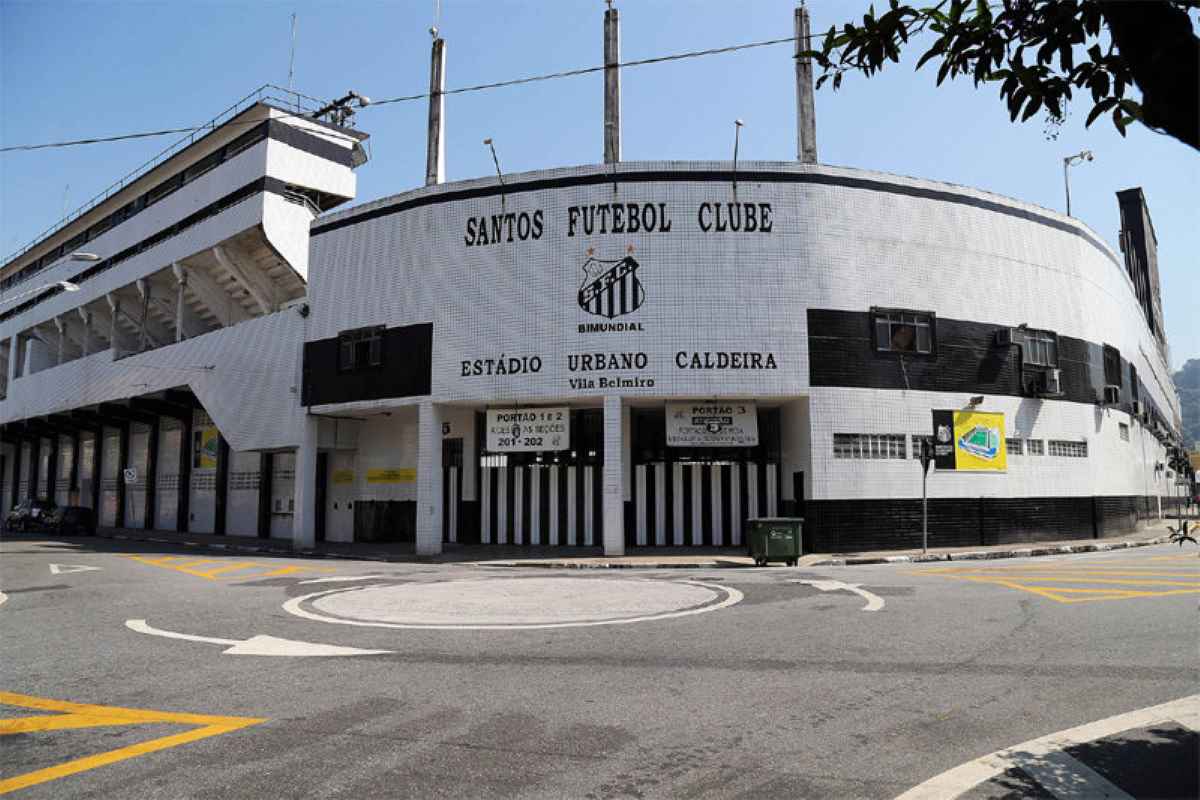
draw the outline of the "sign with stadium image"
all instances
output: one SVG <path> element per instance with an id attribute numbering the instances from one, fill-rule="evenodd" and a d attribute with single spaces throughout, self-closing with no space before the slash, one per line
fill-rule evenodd
<path id="1" fill-rule="evenodd" d="M 723 401 L 701 401 L 684 403 L 668 403 L 666 407 L 666 433 L 667 445 L 671 447 L 746 447 L 757 446 L 759 442 L 757 407 L 754 401 L 727 402 Z"/>
<path id="2" fill-rule="evenodd" d="M 570 411 L 567 406 L 560 407 L 488 409 L 486 416 L 486 449 L 492 453 L 553 451 L 567 450 L 570 446 Z"/>
<path id="3" fill-rule="evenodd" d="M 1003 414 L 971 410 L 934 410 L 932 414 L 935 464 L 938 470 L 1004 472 L 1007 468 L 1007 449 Z"/>

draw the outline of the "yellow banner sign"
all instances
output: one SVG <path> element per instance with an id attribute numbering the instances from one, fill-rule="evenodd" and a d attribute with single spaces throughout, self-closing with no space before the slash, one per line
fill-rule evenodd
<path id="1" fill-rule="evenodd" d="M 332 482 L 339 485 L 352 484 L 355 478 L 355 474 L 353 470 L 347 469 L 337 469 L 332 472 Z"/>
<path id="2" fill-rule="evenodd" d="M 1004 417 L 1002 413 L 975 411 L 955 411 L 953 416 L 955 459 L 955 469 L 965 471 L 1007 471 L 1007 452 Z"/>
<path id="3" fill-rule="evenodd" d="M 416 481 L 416 468 L 375 468 L 367 470 L 367 482 L 371 484 L 381 484 L 412 483 Z"/>

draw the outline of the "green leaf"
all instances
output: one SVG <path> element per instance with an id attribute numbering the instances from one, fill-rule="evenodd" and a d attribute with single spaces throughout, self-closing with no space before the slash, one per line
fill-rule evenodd
<path id="1" fill-rule="evenodd" d="M 1026 107 L 1024 112 L 1021 117 L 1021 121 L 1024 122 L 1031 118 L 1042 107 L 1042 99 L 1039 97 L 1033 97 Z"/>
<path id="2" fill-rule="evenodd" d="M 938 71 L 936 85 L 940 86 L 946 78 L 951 66 L 951 60 L 944 60 Z"/>
<path id="3" fill-rule="evenodd" d="M 915 69 L 919 70 L 923 65 L 933 58 L 945 52 L 946 39 L 940 39 L 922 55 L 917 64 Z"/>
<path id="4" fill-rule="evenodd" d="M 1108 98 L 1095 104 L 1088 116 L 1085 123 L 1085 127 L 1089 127 L 1099 116 L 1114 108 L 1117 102 L 1116 98 Z"/>

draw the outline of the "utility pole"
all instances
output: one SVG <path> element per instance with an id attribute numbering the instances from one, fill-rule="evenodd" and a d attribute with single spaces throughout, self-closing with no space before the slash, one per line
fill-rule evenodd
<path id="1" fill-rule="evenodd" d="M 927 480 L 930 466 L 934 460 L 934 443 L 931 436 L 923 436 L 920 441 L 920 460 L 923 472 L 922 477 L 922 513 L 923 517 L 922 534 L 922 554 L 928 554 L 928 515 L 927 492 Z"/>
<path id="2" fill-rule="evenodd" d="M 811 58 L 800 54 L 811 49 L 810 20 L 808 10 L 802 3 L 794 11 L 795 63 L 797 102 L 797 158 L 800 163 L 817 164 L 817 151 L 815 127 L 815 109 L 812 65 Z"/>
<path id="3" fill-rule="evenodd" d="M 606 0 L 608 6 L 604 16 L 604 61 L 605 65 L 604 102 L 604 164 L 615 164 L 621 160 L 620 93 L 620 76 L 619 19 L 617 9 L 612 8 L 612 0 Z"/>

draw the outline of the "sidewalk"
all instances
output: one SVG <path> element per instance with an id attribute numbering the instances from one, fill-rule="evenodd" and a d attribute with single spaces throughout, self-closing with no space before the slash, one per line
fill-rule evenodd
<path id="1" fill-rule="evenodd" d="M 744 568 L 755 564 L 742 548 L 644 548 L 635 555 L 605 557 L 599 547 L 546 547 L 445 544 L 443 553 L 435 556 L 416 556 L 412 543 L 342 543 L 324 542 L 311 549 L 297 549 L 287 540 L 133 529 L 100 529 L 99 538 L 145 542 L 192 548 L 268 555 L 392 562 L 449 563 L 471 563 L 481 566 L 516 568 L 598 569 Z M 969 548 L 931 548 L 927 554 L 917 550 L 806 554 L 799 559 L 800 567 L 813 567 L 997 559 L 1108 551 L 1159 544 L 1169 541 L 1166 519 L 1122 537 L 1011 544 Z"/>

